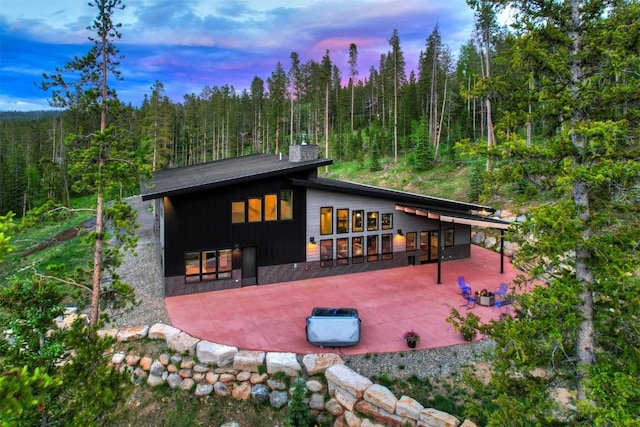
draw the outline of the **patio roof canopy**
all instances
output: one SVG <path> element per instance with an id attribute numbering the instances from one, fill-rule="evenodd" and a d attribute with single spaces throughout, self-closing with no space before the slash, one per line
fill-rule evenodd
<path id="1" fill-rule="evenodd" d="M 409 214 L 413 214 L 444 222 L 463 224 L 473 226 L 493 228 L 503 230 L 509 229 L 510 223 L 499 219 L 484 217 L 487 213 L 480 211 L 471 214 L 455 213 L 422 208 L 423 207 L 409 206 L 400 204 L 396 204 L 395 209 Z"/>

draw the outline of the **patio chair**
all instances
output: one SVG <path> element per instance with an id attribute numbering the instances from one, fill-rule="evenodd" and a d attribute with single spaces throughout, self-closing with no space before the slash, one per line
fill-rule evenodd
<path id="1" fill-rule="evenodd" d="M 465 292 L 470 294 L 471 292 L 471 287 L 469 283 L 465 280 L 464 276 L 459 276 L 458 279 L 458 285 L 460 288 L 463 296 Z"/>
<path id="2" fill-rule="evenodd" d="M 496 300 L 500 296 L 500 300 L 504 300 L 509 291 L 508 286 L 508 284 L 504 282 L 501 282 L 498 288 L 494 291 L 494 295 L 496 296 Z"/>

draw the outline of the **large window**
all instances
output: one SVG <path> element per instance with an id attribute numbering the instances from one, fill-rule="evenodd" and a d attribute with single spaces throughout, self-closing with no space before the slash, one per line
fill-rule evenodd
<path id="1" fill-rule="evenodd" d="M 320 240 L 320 265 L 323 267 L 329 267 L 333 265 L 333 239 L 328 239 L 326 240 Z"/>
<path id="2" fill-rule="evenodd" d="M 393 234 L 383 234 L 381 237 L 381 251 L 383 260 L 387 260 L 392 259 L 393 255 Z"/>
<path id="3" fill-rule="evenodd" d="M 376 235 L 370 235 L 368 236 L 367 237 L 367 261 L 369 262 L 378 260 L 378 236 Z"/>
<path id="4" fill-rule="evenodd" d="M 367 231 L 374 231 L 378 230 L 378 212 L 367 212 Z"/>
<path id="5" fill-rule="evenodd" d="M 332 217 L 333 209 L 332 207 L 322 207 L 320 214 L 320 234 L 323 235 L 333 234 L 333 221 Z"/>
<path id="6" fill-rule="evenodd" d="M 285 190 L 280 193 L 280 220 L 293 220 L 293 190 Z"/>
<path id="7" fill-rule="evenodd" d="M 277 221 L 278 217 L 278 198 L 277 194 L 268 194 L 264 196 L 264 221 Z"/>
<path id="8" fill-rule="evenodd" d="M 336 218 L 337 226 L 337 233 L 340 234 L 348 233 L 349 229 L 348 228 L 348 221 L 349 209 L 337 209 L 336 213 L 337 215 L 337 220 Z"/>
<path id="9" fill-rule="evenodd" d="M 359 236 L 357 237 L 352 237 L 352 263 L 361 263 L 364 261 L 363 244 L 363 237 Z"/>
<path id="10" fill-rule="evenodd" d="M 364 231 L 363 223 L 364 219 L 364 211 L 362 210 L 354 210 L 352 213 L 352 231 L 355 232 L 360 232 Z"/>
<path id="11" fill-rule="evenodd" d="M 349 259 L 348 258 L 349 254 L 348 249 L 348 238 L 337 238 L 336 241 L 336 265 L 345 265 L 349 263 Z"/>
<path id="12" fill-rule="evenodd" d="M 245 221 L 245 202 L 243 201 L 238 201 L 236 202 L 232 202 L 232 223 L 244 223 Z"/>
<path id="13" fill-rule="evenodd" d="M 187 252 L 185 255 L 185 279 L 186 283 L 192 283 L 204 281 L 209 281 L 232 277 L 232 249 L 223 249 L 225 250 L 194 252 Z"/>
<path id="14" fill-rule="evenodd" d="M 262 198 L 249 198 L 247 203 L 248 205 L 248 222 L 258 222 L 262 221 Z"/>

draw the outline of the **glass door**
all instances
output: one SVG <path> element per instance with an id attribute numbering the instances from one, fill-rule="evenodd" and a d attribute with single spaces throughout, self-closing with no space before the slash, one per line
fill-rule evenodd
<path id="1" fill-rule="evenodd" d="M 438 259 L 439 237 L 438 236 L 439 234 L 437 230 L 432 231 L 420 231 L 420 263 L 436 262 Z"/>

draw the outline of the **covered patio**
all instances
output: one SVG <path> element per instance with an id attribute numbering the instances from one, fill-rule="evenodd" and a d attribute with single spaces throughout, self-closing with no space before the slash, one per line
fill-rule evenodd
<path id="1" fill-rule="evenodd" d="M 472 245 L 470 258 L 441 263 L 441 284 L 437 284 L 438 264 L 434 263 L 368 272 L 197 294 L 169 297 L 164 300 L 173 325 L 195 337 L 248 350 L 306 353 L 331 352 L 346 354 L 359 354 L 408 351 L 407 345 L 403 337 L 404 332 L 413 329 L 422 336 L 416 350 L 462 344 L 466 341 L 445 320 L 453 307 L 465 314 L 467 310 L 457 282 L 459 276 L 464 276 L 474 291 L 495 291 L 502 281 L 512 284 L 515 277 L 522 273 L 505 260 L 502 274 L 500 254 Z M 362 321 L 360 343 L 354 346 L 334 348 L 321 348 L 306 342 L 305 322 L 312 309 L 319 306 L 356 308 Z M 498 318 L 505 309 L 476 305 L 471 311 L 485 321 Z"/>

